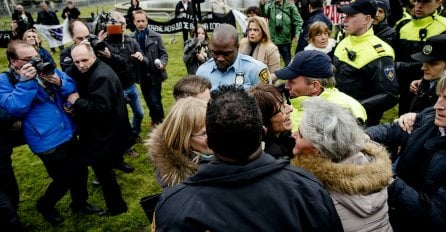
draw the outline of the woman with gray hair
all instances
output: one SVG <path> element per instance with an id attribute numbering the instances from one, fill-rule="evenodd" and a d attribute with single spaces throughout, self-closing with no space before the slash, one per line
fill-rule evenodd
<path id="1" fill-rule="evenodd" d="M 293 150 L 294 158 L 291 163 L 315 174 L 330 193 L 343 225 L 344 231 L 393 231 L 389 222 L 387 200 L 387 187 L 392 179 L 391 164 L 388 153 L 384 147 L 366 139 L 364 132 L 352 114 L 346 109 L 317 97 L 313 97 L 303 102 L 304 114 L 298 130 L 293 135 L 297 141 Z"/>

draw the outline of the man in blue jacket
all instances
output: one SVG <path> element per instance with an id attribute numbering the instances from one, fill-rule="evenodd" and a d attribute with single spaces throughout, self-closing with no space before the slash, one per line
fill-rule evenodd
<path id="1" fill-rule="evenodd" d="M 63 107 L 69 94 L 76 92 L 76 85 L 72 79 L 63 72 L 51 66 L 44 68 L 42 63 L 31 61 L 39 57 L 34 48 L 22 41 L 12 41 L 7 49 L 7 58 L 9 62 L 8 72 L 0 74 L 0 106 L 14 117 L 21 119 L 24 138 L 29 147 L 42 161 L 52 181 L 43 196 L 38 200 L 36 208 L 44 217 L 48 221 L 53 224 L 60 224 L 64 220 L 55 208 L 55 204 L 64 196 L 67 191 L 71 190 L 72 199 L 71 208 L 75 211 L 86 213 L 95 213 L 101 210 L 87 203 L 88 194 L 86 189 L 87 171 L 86 165 L 82 165 L 77 151 L 78 143 L 75 133 L 76 128 L 72 120 L 64 111 Z"/>
<path id="2" fill-rule="evenodd" d="M 261 144 L 263 129 L 262 116 L 254 98 L 250 97 L 241 87 L 229 86 L 220 86 L 217 91 L 213 91 L 206 115 L 206 124 L 207 140 L 210 148 L 214 151 L 216 159 L 201 167 L 196 175 L 192 176 L 183 183 L 167 189 L 160 195 L 160 201 L 155 209 L 155 220 L 154 225 L 157 231 L 334 231 L 342 231 L 342 225 L 329 195 L 318 180 L 313 176 L 298 168 L 290 166 L 286 160 L 277 160 L 270 155 L 263 152 Z"/>

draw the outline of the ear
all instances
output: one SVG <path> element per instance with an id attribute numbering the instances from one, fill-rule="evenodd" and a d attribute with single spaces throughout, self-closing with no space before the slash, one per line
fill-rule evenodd
<path id="1" fill-rule="evenodd" d="M 312 81 L 312 92 L 311 92 L 313 96 L 318 96 L 321 92 L 322 87 L 320 82 L 318 81 Z"/>

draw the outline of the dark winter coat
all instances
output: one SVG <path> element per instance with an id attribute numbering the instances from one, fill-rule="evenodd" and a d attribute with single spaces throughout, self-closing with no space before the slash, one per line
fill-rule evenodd
<path id="1" fill-rule="evenodd" d="M 182 184 L 165 189 L 155 210 L 155 223 L 157 231 L 295 231 L 342 231 L 342 226 L 329 194 L 324 190 L 322 185 L 310 174 L 298 168 L 290 166 L 287 161 L 275 159 L 264 152 L 255 160 L 245 165 L 229 164 L 218 161 L 214 161 L 201 167 L 196 175 L 191 177 Z"/>
<path id="2" fill-rule="evenodd" d="M 440 136 L 439 127 L 434 124 L 435 112 L 434 108 L 429 108 L 417 115 L 416 121 L 413 132 L 409 135 L 400 128 L 397 123 L 376 126 L 367 129 L 367 134 L 376 141 L 396 144 L 407 143 L 400 154 L 396 169 L 396 180 L 388 187 L 390 214 L 390 218 L 395 231 L 446 231 L 446 136 Z"/>
<path id="3" fill-rule="evenodd" d="M 70 75 L 77 80 L 78 86 L 78 92 L 80 96 L 73 106 L 77 119 L 79 127 L 79 138 L 84 152 L 87 152 L 90 157 L 97 159 L 112 159 L 117 156 L 122 155 L 127 148 L 130 147 L 131 129 L 129 122 L 125 99 L 122 87 L 118 77 L 111 68 L 100 60 L 96 60 L 87 73 L 80 73 L 76 68 Z"/>

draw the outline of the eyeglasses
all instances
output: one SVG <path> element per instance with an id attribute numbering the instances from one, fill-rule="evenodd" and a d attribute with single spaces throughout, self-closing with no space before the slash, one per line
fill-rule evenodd
<path id="1" fill-rule="evenodd" d="M 28 62 L 34 57 L 25 57 L 23 58 L 18 58 L 15 60 L 20 60 L 23 61 Z"/>
<path id="2" fill-rule="evenodd" d="M 280 105 L 279 109 L 274 112 L 273 115 L 273 116 L 279 113 L 287 114 L 286 109 L 286 105 L 288 105 L 288 100 L 286 96 L 282 96 L 282 100 L 281 101 L 279 100 Z"/>

